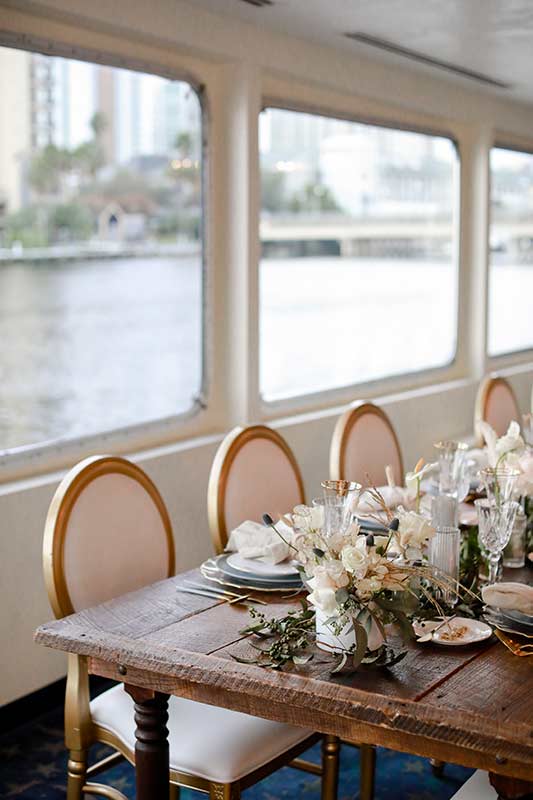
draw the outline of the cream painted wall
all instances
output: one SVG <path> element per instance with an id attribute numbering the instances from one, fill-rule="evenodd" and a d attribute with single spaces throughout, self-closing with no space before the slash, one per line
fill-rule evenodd
<path id="1" fill-rule="evenodd" d="M 0 560 L 0 641 L 4 643 L 0 659 L 0 706 L 60 678 L 65 672 L 65 656 L 36 646 L 32 640 L 34 628 L 53 617 L 47 600 L 42 576 L 41 557 L 42 533 L 48 505 L 61 475 L 53 475 L 0 487 L 0 531 L 2 556 Z M 207 483 L 210 466 L 221 436 L 214 436 L 179 445 L 160 448 L 134 456 L 158 486 L 169 509 L 174 529 L 178 571 L 195 566 L 211 553 L 206 506 Z M 396 426 L 407 467 L 414 465 L 421 453 L 430 459 L 432 443 L 441 438 L 461 437 L 471 434 L 476 385 L 471 382 L 459 382 L 443 387 L 418 390 L 379 400 Z M 290 443 L 301 466 L 308 498 L 318 495 L 320 482 L 328 471 L 330 441 L 336 420 L 342 408 L 338 407 L 321 413 L 281 420 L 275 425 Z M 522 409 L 528 409 L 533 371 L 518 372 L 511 379 Z"/>
<path id="2" fill-rule="evenodd" d="M 135 457 L 154 479 L 168 505 L 175 530 L 179 570 L 195 565 L 210 552 L 206 510 L 206 489 L 211 460 L 224 432 L 235 424 L 268 418 L 287 438 L 301 464 L 308 495 L 313 496 L 328 468 L 329 441 L 342 404 L 363 397 L 378 397 L 396 424 L 407 467 L 430 452 L 433 440 L 470 434 L 476 384 L 488 366 L 485 354 L 485 325 L 488 148 L 499 130 L 517 142 L 527 142 L 533 119 L 533 108 L 458 84 L 349 56 L 203 12 L 180 0 L 151 0 L 149 15 L 144 0 L 95 0 L 89 5 L 79 0 L 47 0 L 41 3 L 0 0 L 0 34 L 21 47 L 21 35 L 63 44 L 67 55 L 75 47 L 106 54 L 114 53 L 139 65 L 157 65 L 168 73 L 189 74 L 206 86 L 210 130 L 207 326 L 209 379 L 208 410 L 189 421 L 63 446 L 4 460 L 0 490 L 0 705 L 49 683 L 64 673 L 65 658 L 33 645 L 32 634 L 37 625 L 51 617 L 41 575 L 41 538 L 47 508 L 64 466 L 91 452 L 122 452 Z M 438 375 L 392 381 L 282 405 L 273 410 L 260 407 L 257 390 L 257 213 L 259 198 L 256 125 L 263 95 L 355 115 L 387 118 L 449 131 L 459 140 L 462 156 L 462 204 L 459 351 L 456 363 Z M 501 362 L 508 370 L 523 410 L 528 408 L 533 369 L 529 354 Z"/>

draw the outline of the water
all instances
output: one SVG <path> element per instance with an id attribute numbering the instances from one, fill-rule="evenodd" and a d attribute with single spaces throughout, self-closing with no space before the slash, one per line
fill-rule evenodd
<path id="1" fill-rule="evenodd" d="M 79 436 L 173 415 L 188 410 L 201 385 L 201 269 L 198 257 L 161 257 L 79 262 L 60 265 L 5 265 L 0 268 L 0 449 Z M 335 387 L 446 363 L 453 357 L 455 346 L 456 275 L 450 263 L 440 262 L 329 258 L 264 259 L 260 269 L 261 313 L 260 377 L 263 396 L 269 399 Z M 503 338 L 512 322 L 526 337 L 532 326 L 528 305 L 533 289 L 533 267 L 495 268 L 491 288 L 493 298 L 505 298 L 505 287 L 520 285 L 522 291 L 514 293 L 512 306 L 500 301 L 495 334 Z"/>
<path id="2" fill-rule="evenodd" d="M 192 397 L 201 388 L 201 266 L 196 258 L 147 258 L 35 266 L 26 264 L 0 266 L 0 449 L 97 432 L 179 413 L 191 407 Z"/>

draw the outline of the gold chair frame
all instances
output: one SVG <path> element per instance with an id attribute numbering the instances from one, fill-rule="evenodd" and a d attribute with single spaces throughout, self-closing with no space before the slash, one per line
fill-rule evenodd
<path id="1" fill-rule="evenodd" d="M 65 743 L 69 753 L 67 772 L 67 800 L 82 800 L 84 795 L 96 795 L 114 800 L 127 800 L 121 791 L 109 786 L 87 780 L 125 760 L 135 765 L 135 753 L 112 733 L 93 722 L 90 711 L 89 674 L 87 658 L 69 653 L 65 702 Z M 44 576 L 50 602 L 56 616 L 60 618 L 74 612 L 63 570 L 63 550 L 70 514 L 79 495 L 92 480 L 107 474 L 123 474 L 138 481 L 152 498 L 160 514 L 167 535 L 168 549 L 168 578 L 175 573 L 175 552 L 171 523 L 164 502 L 155 485 L 142 469 L 123 458 L 108 456 L 95 456 L 84 460 L 65 476 L 55 493 L 46 520 L 43 547 Z M 280 756 L 236 782 L 227 784 L 213 782 L 197 776 L 170 770 L 170 795 L 172 800 L 178 800 L 181 786 L 191 788 L 209 795 L 212 800 L 238 800 L 242 791 L 288 763 L 293 766 L 322 776 L 322 800 L 335 800 L 338 780 L 338 741 L 335 737 L 313 734 Z M 322 738 L 323 766 L 301 761 L 298 756 Z M 117 751 L 88 767 L 88 750 L 96 743 L 106 744 Z"/>
<path id="2" fill-rule="evenodd" d="M 215 456 L 210 474 L 208 488 L 208 517 L 212 541 L 216 552 L 222 553 L 228 541 L 228 532 L 225 517 L 225 507 L 227 483 L 232 464 L 240 451 L 247 443 L 255 439 L 265 439 L 273 443 L 284 453 L 291 465 L 297 482 L 300 496 L 299 503 L 305 503 L 305 494 L 303 482 L 299 466 L 293 452 L 284 438 L 276 431 L 264 425 L 252 425 L 244 427 L 236 427 L 225 438 L 221 444 Z"/>
<path id="3" fill-rule="evenodd" d="M 477 447 L 483 447 L 484 443 L 484 439 L 478 429 L 478 423 L 486 420 L 486 415 L 489 399 L 492 392 L 497 386 L 501 386 L 505 387 L 511 396 L 515 406 L 517 414 L 516 419 L 520 420 L 520 412 L 519 407 L 515 393 L 509 381 L 501 376 L 493 373 L 485 376 L 480 382 L 476 395 L 474 417 L 474 426 L 475 442 Z"/>
<path id="4" fill-rule="evenodd" d="M 350 434 L 355 424 L 365 415 L 374 415 L 386 424 L 391 434 L 397 450 L 400 468 L 399 480 L 403 483 L 404 475 L 404 468 L 401 447 L 394 427 L 385 411 L 377 405 L 367 401 L 357 401 L 351 405 L 338 419 L 333 433 L 330 450 L 330 476 L 332 480 L 358 480 L 358 476 L 347 476 L 345 468 L 345 462 L 347 445 Z M 360 484 L 364 482 L 359 479 Z"/>

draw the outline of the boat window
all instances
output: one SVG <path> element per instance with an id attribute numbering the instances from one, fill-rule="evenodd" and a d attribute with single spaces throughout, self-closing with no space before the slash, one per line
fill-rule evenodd
<path id="1" fill-rule="evenodd" d="M 378 126 L 278 108 L 266 108 L 260 118 L 261 215 L 260 312 L 260 389 L 263 400 L 272 401 L 449 365 L 455 357 L 457 337 L 457 235 L 459 158 L 453 140 L 442 136 Z"/>
<path id="2" fill-rule="evenodd" d="M 488 352 L 492 356 L 533 348 L 533 318 L 531 314 L 531 298 L 533 290 L 533 154 L 495 146 L 490 153 L 491 195 L 489 301 Z"/>
<path id="3" fill-rule="evenodd" d="M 189 83 L 121 68 L 0 47 L 0 84 L 3 88 L 0 127 L 0 449 L 6 449 L 124 428 L 191 411 L 202 387 L 203 248 L 202 243 L 202 110 L 198 95 Z"/>

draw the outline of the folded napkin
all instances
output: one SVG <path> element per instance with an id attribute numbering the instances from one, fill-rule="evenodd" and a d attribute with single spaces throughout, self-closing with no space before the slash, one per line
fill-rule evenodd
<path id="1" fill-rule="evenodd" d="M 386 504 L 389 509 L 393 509 L 400 505 L 408 508 L 412 506 L 414 497 L 410 496 L 409 491 L 406 487 L 396 486 L 387 486 L 377 487 Z M 358 503 L 354 510 L 356 514 L 369 514 L 381 510 L 379 503 L 372 496 L 368 491 L 362 493 Z"/>
<path id="2" fill-rule="evenodd" d="M 515 582 L 504 582 L 487 586 L 482 589 L 482 595 L 484 602 L 488 605 L 503 609 L 519 611 L 525 614 L 533 615 L 533 586 Z"/>
<path id="3" fill-rule="evenodd" d="M 290 548 L 277 534 L 272 528 L 262 524 L 247 520 L 231 532 L 225 551 L 236 552 L 245 559 L 258 559 L 265 563 L 276 564 L 288 559 Z M 283 523 L 279 521 L 276 526 L 288 542 L 292 539 L 292 529 Z"/>

